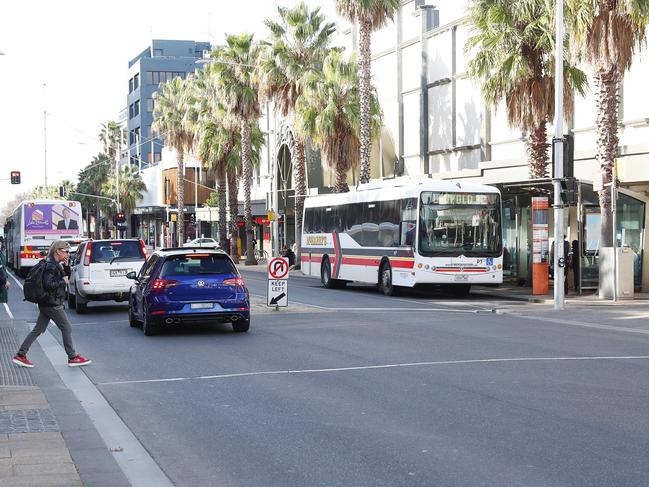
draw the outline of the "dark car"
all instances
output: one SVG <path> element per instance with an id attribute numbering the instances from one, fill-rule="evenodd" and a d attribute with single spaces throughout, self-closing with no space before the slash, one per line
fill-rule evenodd
<path id="1" fill-rule="evenodd" d="M 250 304 L 249 293 L 242 278 L 230 257 L 221 250 L 180 248 L 155 251 L 138 273 L 132 272 L 126 276 L 136 281 L 130 290 L 129 307 L 129 319 L 131 326 L 142 326 L 145 335 L 153 335 L 159 333 L 163 326 L 174 326 L 197 323 L 231 323 L 235 332 L 247 332 L 250 325 Z"/>

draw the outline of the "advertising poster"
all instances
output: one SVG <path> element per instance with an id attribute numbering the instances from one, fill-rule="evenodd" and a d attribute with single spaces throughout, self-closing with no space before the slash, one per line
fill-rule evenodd
<path id="1" fill-rule="evenodd" d="M 549 233 L 548 216 L 548 209 L 549 205 L 547 196 L 542 197 L 532 197 L 532 274 L 533 294 L 547 294 L 549 289 L 548 274 L 548 239 Z"/>
<path id="2" fill-rule="evenodd" d="M 24 229 L 26 235 L 79 235 L 81 227 L 81 209 L 77 202 L 63 202 L 54 204 L 50 203 L 45 204 L 31 203 L 25 204 L 24 209 Z"/>

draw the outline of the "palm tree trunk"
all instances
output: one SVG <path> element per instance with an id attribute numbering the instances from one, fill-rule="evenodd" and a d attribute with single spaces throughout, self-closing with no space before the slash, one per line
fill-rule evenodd
<path id="1" fill-rule="evenodd" d="M 547 168 L 548 164 L 547 153 L 548 148 L 547 137 L 547 127 L 546 122 L 542 122 L 532 129 L 529 133 L 526 147 L 528 155 L 529 173 L 531 179 L 538 179 L 547 177 Z"/>
<path id="2" fill-rule="evenodd" d="M 296 193 L 295 204 L 295 230 L 296 252 L 296 265 L 298 269 L 301 264 L 301 240 L 303 220 L 303 209 L 305 196 L 307 192 L 306 175 L 306 152 L 305 141 L 299 137 L 295 137 L 294 172 L 295 189 Z"/>
<path id="3" fill-rule="evenodd" d="M 178 232 L 177 231 L 178 239 L 178 246 L 181 247 L 184 243 L 184 163 L 183 159 L 184 155 L 183 151 L 177 149 L 177 164 L 178 168 L 177 175 L 177 202 L 178 214 L 177 218 Z"/>
<path id="4" fill-rule="evenodd" d="M 360 107 L 360 183 L 369 183 L 370 177 L 371 120 L 370 118 L 371 76 L 371 31 L 369 21 L 360 20 L 359 25 L 359 85 Z"/>
<path id="5" fill-rule="evenodd" d="M 227 186 L 225 177 L 219 177 L 217 185 L 217 190 L 219 197 L 219 228 L 218 232 L 219 238 L 220 247 L 225 250 L 227 245 Z"/>
<path id="6" fill-rule="evenodd" d="M 98 239 L 102 238 L 101 231 L 101 219 L 100 206 L 97 202 L 95 205 L 95 234 L 94 239 Z"/>
<path id="7" fill-rule="evenodd" d="M 227 174 L 228 184 L 228 198 L 230 213 L 230 255 L 235 263 L 239 263 L 238 256 L 238 247 L 237 243 L 238 239 L 238 228 L 237 224 L 238 216 L 238 183 L 236 170 L 230 169 Z"/>
<path id="8" fill-rule="evenodd" d="M 597 115 L 596 119 L 597 133 L 597 148 L 596 157 L 603 175 L 604 184 L 611 182 L 614 163 L 617 152 L 619 139 L 617 135 L 618 127 L 618 91 L 620 79 L 616 66 L 608 70 L 601 70 L 595 74 L 595 82 Z M 609 247 L 613 246 L 610 188 L 605 187 L 598 192 L 601 212 L 601 224 L 600 247 Z"/>
<path id="9" fill-rule="evenodd" d="M 345 192 L 349 192 L 349 188 L 347 182 L 347 172 L 337 166 L 335 169 L 335 181 L 334 188 L 335 192 L 340 193 Z"/>
<path id="10" fill-rule="evenodd" d="M 253 242 L 254 234 L 251 207 L 252 164 L 250 150 L 250 126 L 248 121 L 244 120 L 241 124 L 241 144 L 243 173 L 244 195 L 244 210 L 246 229 L 246 256 L 245 265 L 257 265 L 254 253 L 254 247 Z"/>

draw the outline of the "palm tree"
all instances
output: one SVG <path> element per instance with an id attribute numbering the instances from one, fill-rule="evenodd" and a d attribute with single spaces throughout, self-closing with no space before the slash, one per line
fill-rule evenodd
<path id="1" fill-rule="evenodd" d="M 331 22 L 324 22 L 325 18 L 320 12 L 320 8 L 310 9 L 302 2 L 292 9 L 278 7 L 279 22 L 268 20 L 264 21 L 270 32 L 270 37 L 261 54 L 259 65 L 261 80 L 261 93 L 264 98 L 273 102 L 283 116 L 294 115 L 296 102 L 302 91 L 300 80 L 306 71 L 321 70 L 322 63 L 328 52 L 332 36 L 335 31 L 335 24 Z M 304 199 L 307 192 L 306 179 L 306 152 L 304 139 L 296 133 L 295 140 L 295 152 L 293 159 L 295 187 L 295 224 L 296 242 L 300 242 Z M 301 259 L 301 246 L 297 245 L 296 261 L 299 265 Z"/>
<path id="2" fill-rule="evenodd" d="M 510 125 L 518 128 L 527 135 L 527 148 L 530 178 L 534 179 L 547 177 L 548 156 L 547 123 L 552 121 L 554 114 L 554 11 L 548 9 L 545 0 L 474 0 L 469 10 L 469 21 L 472 31 L 466 46 L 467 53 L 475 49 L 475 56 L 469 63 L 469 74 L 481 85 L 483 96 L 489 105 L 496 106 L 501 100 L 505 100 L 508 120 Z M 564 71 L 565 75 L 563 93 L 567 118 L 572 116 L 572 100 L 573 88 L 583 95 L 586 85 L 586 75 L 564 60 Z"/>
<path id="3" fill-rule="evenodd" d="M 103 146 L 103 153 L 107 155 L 112 161 L 116 160 L 119 148 L 122 143 L 122 130 L 117 122 L 110 120 L 101 124 L 101 130 L 98 137 Z"/>
<path id="4" fill-rule="evenodd" d="M 246 226 L 246 265 L 253 265 L 257 263 L 254 255 L 253 240 L 253 230 L 251 206 L 252 164 L 251 155 L 251 125 L 257 123 L 261 113 L 259 101 L 258 84 L 254 70 L 258 55 L 258 48 L 253 42 L 253 34 L 226 35 L 226 45 L 213 50 L 212 56 L 216 61 L 213 66 L 218 76 L 219 95 L 223 104 L 233 117 L 239 122 L 241 137 L 241 152 L 244 192 L 244 207 Z"/>
<path id="5" fill-rule="evenodd" d="M 354 54 L 349 60 L 345 60 L 342 53 L 332 50 L 324 60 L 322 73 L 312 72 L 305 76 L 303 92 L 296 102 L 297 122 L 296 128 L 303 137 L 308 137 L 322 151 L 326 164 L 335 171 L 335 192 L 348 192 L 347 173 L 352 168 L 357 167 L 359 160 L 359 130 L 360 126 L 358 68 Z M 370 109 L 371 132 L 377 133 L 381 124 L 381 114 L 376 95 L 373 91 L 370 98 Z"/>
<path id="6" fill-rule="evenodd" d="M 130 214 L 137 206 L 137 202 L 143 198 L 143 194 L 147 189 L 136 166 L 127 164 L 120 167 L 119 182 L 119 200 L 121 208 L 126 214 Z M 113 199 L 117 199 L 116 182 L 116 178 L 111 177 L 103 188 L 103 194 Z"/>
<path id="7" fill-rule="evenodd" d="M 238 258 L 238 247 L 237 243 L 238 227 L 238 176 L 236 168 L 229 168 L 227 171 L 227 183 L 228 203 L 230 215 L 229 234 L 230 232 L 230 255 L 235 263 L 239 263 Z"/>
<path id="8" fill-rule="evenodd" d="M 102 189 L 107 181 L 110 173 L 111 163 L 106 154 L 100 153 L 92 159 L 91 163 L 79 172 L 79 182 L 77 186 L 79 192 L 91 195 L 102 196 Z M 95 215 L 95 231 L 94 238 L 100 238 L 100 225 L 101 219 L 100 215 L 101 205 L 98 199 L 82 196 L 79 199 L 83 207 L 93 210 Z M 90 237 L 90 219 L 87 215 L 88 235 Z"/>
<path id="9" fill-rule="evenodd" d="M 161 84 L 159 90 L 156 94 L 156 101 L 152 129 L 165 139 L 165 143 L 176 151 L 177 161 L 177 204 L 178 214 L 177 218 L 178 232 L 178 244 L 182 245 L 184 241 L 184 153 L 192 147 L 194 134 L 187 126 L 186 116 L 187 112 L 187 93 L 185 81 L 180 76 Z"/>
<path id="10" fill-rule="evenodd" d="M 625 73 L 632 64 L 634 54 L 644 45 L 649 19 L 649 0 L 567 0 L 567 24 L 576 48 L 582 59 L 593 69 L 597 112 L 596 122 L 597 140 L 596 156 L 605 183 L 612 182 L 614 161 L 618 153 L 619 90 Z M 605 187 L 598 193 L 601 212 L 601 229 L 600 246 L 605 247 L 613 246 L 611 202 L 609 190 Z"/>
<path id="11" fill-rule="evenodd" d="M 360 182 L 365 184 L 370 178 L 370 155 L 372 136 L 372 119 L 373 115 L 371 103 L 373 91 L 371 84 L 371 34 L 386 24 L 400 7 L 400 0 L 336 0 L 337 12 L 351 22 L 358 21 L 359 27 L 360 103 L 360 159 L 361 163 Z"/>

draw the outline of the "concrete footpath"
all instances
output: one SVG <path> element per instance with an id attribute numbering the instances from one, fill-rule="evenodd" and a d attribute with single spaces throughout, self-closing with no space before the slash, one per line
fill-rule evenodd
<path id="1" fill-rule="evenodd" d="M 17 366 L 11 360 L 29 326 L 22 321 L 1 317 L 0 322 L 0 487 L 8 486 L 15 487 L 45 486 L 49 487 L 100 486 L 113 487 L 130 485 L 78 400 L 64 385 L 37 342 L 30 351 L 29 358 L 37 367 L 30 369 Z M 7 316 L 5 310 L 0 308 L 0 314 Z"/>

